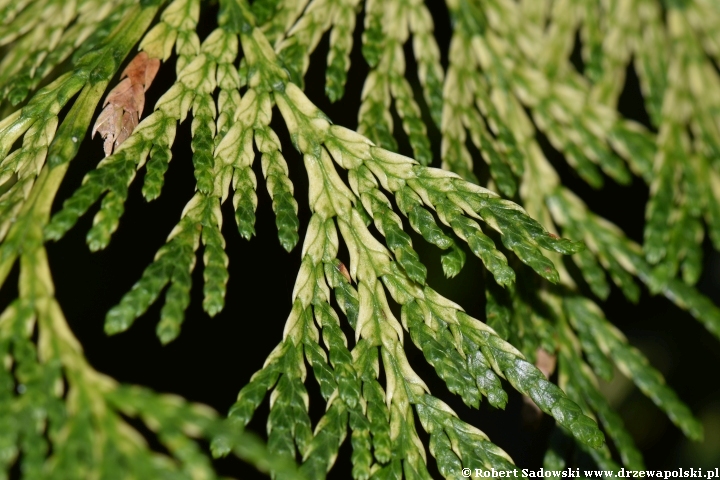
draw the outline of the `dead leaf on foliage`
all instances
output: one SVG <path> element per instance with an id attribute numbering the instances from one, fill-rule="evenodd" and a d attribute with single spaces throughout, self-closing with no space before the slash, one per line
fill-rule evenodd
<path id="1" fill-rule="evenodd" d="M 160 65 L 160 60 L 155 58 L 149 58 L 145 52 L 139 52 L 122 73 L 120 83 L 112 89 L 105 99 L 104 108 L 95 122 L 92 133 L 93 138 L 98 131 L 104 140 L 104 147 L 105 155 L 108 156 L 129 137 L 138 124 L 144 108 L 145 93 L 156 75 Z"/>

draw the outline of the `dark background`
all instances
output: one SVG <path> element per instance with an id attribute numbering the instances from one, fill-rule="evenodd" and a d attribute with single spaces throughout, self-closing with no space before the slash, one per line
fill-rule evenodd
<path id="1" fill-rule="evenodd" d="M 190 145 L 190 118 L 179 126 L 162 197 L 148 204 L 141 196 L 142 172 L 133 183 L 120 226 L 107 250 L 91 254 L 84 241 L 97 205 L 60 241 L 47 245 L 59 301 L 93 368 L 124 382 L 144 385 L 161 392 L 171 392 L 210 405 L 225 415 L 240 390 L 278 342 L 291 305 L 290 296 L 300 262 L 300 245 L 291 253 L 284 252 L 278 241 L 270 201 L 257 160 L 254 170 L 259 181 L 256 235 L 250 242 L 239 238 L 230 200 L 223 207 L 230 274 L 225 310 L 212 320 L 202 310 L 202 261 L 199 254 L 194 274 L 192 300 L 179 338 L 163 348 L 154 334 L 162 303 L 156 304 L 126 332 L 109 338 L 103 332 L 104 315 L 137 281 L 179 218 L 182 210 L 195 191 Z M 720 400 L 717 369 L 720 364 L 720 344 L 698 322 L 663 298 L 652 297 L 644 290 L 638 305 L 629 304 L 615 287 L 603 307 L 607 315 L 651 361 L 705 425 L 706 442 L 699 444 L 688 443 L 660 410 L 621 377 L 605 388 L 644 454 L 648 468 L 713 467 L 720 464 Z M 510 401 L 505 411 L 495 410 L 484 402 L 479 411 L 469 409 L 451 395 L 410 342 L 406 342 L 410 361 L 435 394 L 446 400 L 462 418 L 482 429 L 523 468 L 540 468 L 553 420 L 545 418 L 538 427 L 529 427 L 522 421 L 522 398 L 508 386 Z M 596 191 L 585 185 L 546 142 L 541 142 L 563 181 L 584 199 L 591 209 L 618 224 L 634 241 L 641 242 L 648 188 L 637 178 L 631 186 L 619 186 L 607 177 L 604 189 Z M 362 86 L 368 70 L 360 52 L 357 34 L 345 98 L 331 105 L 324 95 L 324 66 L 328 48 L 327 34 L 314 54 L 306 80 L 306 94 L 337 123 L 355 129 Z M 442 277 L 438 253 L 415 237 L 414 243 L 429 270 L 430 285 L 459 303 L 472 315 L 484 319 L 481 265 L 470 253 L 463 273 L 449 282 Z M 85 173 L 102 158 L 102 140 L 86 138 L 59 192 L 55 210 L 79 186 Z M 302 243 L 308 217 L 307 182 L 301 158 L 289 143 L 286 129 L 275 111 L 274 127 L 282 139 L 300 209 Z M 618 108 L 626 116 L 649 125 L 634 70 L 630 68 Z M 720 299 L 720 256 L 705 242 L 705 271 L 697 287 L 717 303 Z M 163 68 L 148 93 L 146 105 L 151 106 L 175 79 L 173 58 Z M 450 18 L 437 2 L 431 2 L 441 51 L 445 53 L 449 44 Z M 221 472 L 241 478 L 265 478 L 234 459 L 216 462 Z M 350 439 L 346 440 L 331 478 L 349 478 Z M 306 384 L 311 395 L 311 416 L 316 423 L 325 408 L 311 374 Z M 268 409 L 267 398 L 249 427 L 264 436 Z M 202 39 L 214 28 L 216 11 L 212 6 L 203 13 L 200 35 Z M 431 125 L 428 132 L 439 163 L 439 131 Z M 408 51 L 408 76 L 417 89 L 416 68 Z M 401 130 L 398 134 L 401 153 L 411 153 Z M 481 176 L 486 175 L 482 162 L 476 158 L 476 171 Z M 583 69 L 577 47 L 573 57 L 578 68 Z"/>

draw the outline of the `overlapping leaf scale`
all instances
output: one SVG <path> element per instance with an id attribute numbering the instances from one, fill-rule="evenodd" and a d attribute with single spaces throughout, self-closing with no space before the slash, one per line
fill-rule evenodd
<path id="1" fill-rule="evenodd" d="M 423 353 L 426 359 L 435 369 L 438 374 L 446 383 L 451 392 L 460 396 L 468 406 L 478 408 L 480 400 L 480 391 L 476 383 L 482 383 L 484 375 L 471 366 L 472 359 L 464 359 L 456 349 L 452 335 L 441 319 L 435 319 L 435 323 L 441 323 L 435 331 L 425 323 L 425 317 L 420 306 L 414 302 L 402 306 L 402 319 L 411 335 L 413 341 Z M 488 395 L 487 390 L 483 388 L 482 392 Z"/>
<path id="2" fill-rule="evenodd" d="M 628 469 L 637 470 L 645 470 L 641 453 L 637 448 L 632 438 L 625 428 L 621 418 L 611 407 L 608 402 L 593 383 L 593 377 L 584 364 L 576 357 L 566 357 L 561 355 L 560 363 L 570 371 L 571 381 L 578 385 L 585 400 L 588 404 L 597 414 L 607 433 L 620 453 L 623 463 Z"/>
<path id="3" fill-rule="evenodd" d="M 688 437 L 696 439 L 702 438 L 702 425 L 692 414 L 688 407 L 680 401 L 674 391 L 667 386 L 661 374 L 650 366 L 646 358 L 636 349 L 630 346 L 622 334 L 613 326 L 606 321 L 597 307 L 588 300 L 580 298 L 567 298 L 564 303 L 572 323 L 583 324 L 590 329 L 606 355 L 610 356 L 621 371 L 626 375 L 655 403 L 666 412 L 668 416 Z"/>
<path id="4" fill-rule="evenodd" d="M 525 360 L 523 355 L 513 347 L 495 334 L 490 328 L 460 311 L 456 315 L 461 331 L 480 347 L 481 351 L 496 373 L 506 378 L 516 390 L 530 397 L 541 410 L 554 417 L 558 423 L 569 430 L 578 441 L 593 447 L 599 447 L 604 441 L 603 435 L 592 420 L 584 415 L 579 407 L 573 402 L 555 385 L 547 380 L 541 371 L 533 365 Z"/>
<path id="5" fill-rule="evenodd" d="M 564 189 L 560 189 L 556 194 L 549 197 L 549 204 L 554 220 L 564 228 L 568 224 L 573 229 L 580 229 L 585 232 L 585 238 L 593 254 L 597 255 L 604 267 L 609 269 L 611 277 L 631 300 L 639 295 L 639 289 L 632 279 L 636 275 L 654 294 L 661 293 L 679 307 L 688 311 L 714 335 L 720 339 L 720 310 L 712 301 L 684 282 L 675 278 L 668 279 L 656 276 L 656 270 L 645 258 L 639 246 L 627 239 L 615 226 L 587 211 L 582 201 Z"/>

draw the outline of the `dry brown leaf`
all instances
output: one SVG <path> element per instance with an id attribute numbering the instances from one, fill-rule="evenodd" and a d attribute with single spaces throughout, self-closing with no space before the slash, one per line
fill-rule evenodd
<path id="1" fill-rule="evenodd" d="M 352 280 L 346 266 L 341 262 L 340 261 L 336 268 L 338 269 L 340 273 L 344 276 L 349 283 L 352 283 Z"/>
<path id="2" fill-rule="evenodd" d="M 538 348 L 536 351 L 536 360 L 535 365 L 545 376 L 548 380 L 551 377 L 555 370 L 557 361 L 557 356 L 548 352 L 542 348 Z"/>
<path id="3" fill-rule="evenodd" d="M 137 115 L 133 112 L 124 111 L 122 118 L 122 122 L 120 126 L 120 130 L 116 137 L 116 145 L 119 145 L 127 139 L 130 135 L 139 122 Z"/>
<path id="4" fill-rule="evenodd" d="M 104 108 L 98 117 L 93 128 L 92 138 L 98 131 L 104 140 L 104 147 L 105 155 L 108 156 L 131 135 L 138 123 L 144 107 L 145 97 L 144 93 L 149 87 L 156 75 L 160 65 L 159 59 L 151 58 L 144 52 L 140 52 L 122 72 L 121 80 L 108 94 L 104 103 Z"/>
<path id="5" fill-rule="evenodd" d="M 149 86 L 152 82 L 159 68 L 160 63 L 159 59 L 155 59 L 149 58 L 145 52 L 140 52 L 126 68 L 123 73 L 121 78 L 126 77 L 130 79 L 133 84 L 143 85 L 143 91 L 146 91 Z"/>

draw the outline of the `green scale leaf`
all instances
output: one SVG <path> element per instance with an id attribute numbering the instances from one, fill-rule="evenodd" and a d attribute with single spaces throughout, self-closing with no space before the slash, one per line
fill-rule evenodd
<path id="1" fill-rule="evenodd" d="M 584 324 L 589 328 L 606 355 L 610 356 L 621 371 L 635 382 L 637 386 L 661 408 L 667 413 L 670 418 L 688 437 L 696 439 L 702 438 L 702 426 L 698 420 L 694 418 L 687 406 L 679 400 L 674 392 L 666 384 L 661 374 L 650 366 L 646 358 L 636 349 L 628 345 L 622 334 L 597 313 L 597 308 L 587 300 L 579 299 L 569 299 L 564 302 L 572 321 Z"/>

